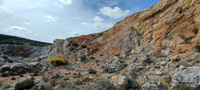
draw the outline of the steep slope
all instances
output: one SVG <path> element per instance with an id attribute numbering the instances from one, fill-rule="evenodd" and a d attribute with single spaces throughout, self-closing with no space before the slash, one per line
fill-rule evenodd
<path id="1" fill-rule="evenodd" d="M 98 56 L 103 54 L 105 58 L 115 55 L 126 56 L 132 53 L 144 53 L 148 55 L 152 55 L 169 56 L 177 55 L 182 58 L 187 58 L 192 55 L 198 51 L 195 47 L 199 46 L 200 38 L 199 40 L 200 16 L 199 17 L 200 10 L 197 8 L 200 8 L 200 0 L 161 0 L 161 1 L 144 11 L 136 13 L 127 17 L 123 20 L 119 22 L 110 29 L 102 33 L 83 36 L 70 38 L 66 40 L 54 40 L 54 46 L 51 53 L 50 57 L 60 56 L 61 57 L 66 56 L 73 59 L 77 59 L 80 52 L 84 52 L 89 55 L 91 54 L 97 58 Z M 87 49 L 76 49 L 72 53 L 69 49 L 73 47 L 71 43 L 77 43 L 80 45 L 86 45 Z M 78 56 L 74 55 L 75 52 Z"/>

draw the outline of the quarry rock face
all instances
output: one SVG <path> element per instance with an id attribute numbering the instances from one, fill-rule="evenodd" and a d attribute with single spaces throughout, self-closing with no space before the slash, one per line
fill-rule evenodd
<path id="1" fill-rule="evenodd" d="M 183 70 L 188 67 L 196 65 L 200 65 L 198 61 L 200 57 L 199 51 L 200 47 L 200 35 L 199 31 L 200 27 L 200 8 L 200 0 L 160 0 L 158 3 L 143 11 L 135 13 L 127 17 L 123 20 L 115 24 L 112 28 L 101 33 L 86 35 L 64 39 L 55 40 L 50 52 L 48 58 L 58 57 L 62 57 L 67 58 L 70 63 L 77 62 L 75 63 L 79 65 L 76 67 L 87 68 L 93 68 L 103 73 L 118 73 L 122 72 L 127 74 L 132 68 L 135 72 L 137 77 L 136 82 L 145 90 L 150 90 L 165 89 L 178 85 L 175 81 L 176 76 L 184 82 L 190 81 L 193 77 L 188 76 L 188 75 L 183 72 L 177 72 L 180 70 Z M 154 80 L 176 72 L 172 77 L 172 86 L 170 85 L 171 79 L 164 81 L 164 85 L 158 80 L 154 81 Z M 112 82 L 117 85 L 118 75 L 116 76 L 110 76 L 116 80 Z M 124 83 L 125 78 L 123 77 L 119 79 Z M 180 76 L 178 73 L 186 74 L 184 76 Z M 193 75 L 197 75 L 193 72 L 189 73 Z M 127 85 L 131 84 L 126 82 L 126 86 L 131 87 Z M 181 77 L 188 78 L 182 80 Z M 123 65 L 127 65 L 124 68 Z M 117 68 L 123 68 L 119 70 Z M 125 69 L 126 71 L 122 70 Z"/>
<path id="2" fill-rule="evenodd" d="M 70 38 L 66 40 L 54 40 L 54 46 L 52 49 L 51 56 L 56 55 L 62 56 L 66 56 L 70 58 L 77 58 L 80 52 L 84 52 L 93 55 L 97 57 L 101 54 L 106 55 L 103 57 L 119 54 L 120 56 L 124 56 L 128 55 L 132 52 L 133 53 L 145 53 L 151 55 L 161 55 L 166 56 L 173 55 L 177 55 L 181 58 L 191 60 L 187 57 L 197 52 L 196 46 L 199 46 L 199 32 L 200 24 L 199 26 L 200 18 L 199 14 L 200 10 L 196 8 L 200 8 L 200 0 L 161 0 L 161 1 L 149 8 L 141 12 L 136 13 L 131 15 L 127 17 L 123 20 L 117 23 L 110 29 L 104 32 L 95 34 L 88 35 L 77 37 Z M 82 45 L 86 45 L 88 49 L 82 49 L 76 47 L 74 51 L 70 51 L 69 48 L 73 48 L 70 45 L 73 43 L 77 43 L 81 46 Z"/>

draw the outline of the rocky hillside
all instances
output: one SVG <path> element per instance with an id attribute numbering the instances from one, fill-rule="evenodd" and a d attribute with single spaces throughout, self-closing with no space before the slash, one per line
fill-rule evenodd
<path id="1" fill-rule="evenodd" d="M 78 43 L 78 45 L 87 45 L 88 54 L 94 54 L 93 56 L 98 56 L 103 53 L 105 56 L 110 56 L 117 55 L 124 56 L 129 55 L 133 53 L 144 53 L 149 55 L 153 55 L 168 56 L 170 57 L 177 54 L 180 58 L 190 60 L 198 57 L 190 58 L 199 51 L 200 41 L 199 36 L 200 35 L 199 31 L 200 25 L 199 26 L 200 20 L 199 11 L 199 0 L 161 0 L 160 2 L 145 10 L 141 12 L 136 13 L 127 17 L 123 20 L 119 22 L 112 28 L 106 31 L 101 33 L 71 38 L 64 40 L 55 40 L 53 49 L 52 56 L 66 56 L 73 57 L 72 52 L 71 54 L 69 48 L 74 48 L 72 44 L 74 43 Z M 78 52 L 82 52 L 84 51 L 79 49 Z"/>
<path id="2" fill-rule="evenodd" d="M 117 23 L 110 29 L 105 31 L 105 32 L 64 39 L 55 40 L 52 48 L 44 51 L 48 51 L 48 57 L 39 61 L 41 65 L 37 66 L 39 63 L 27 63 L 20 66 L 25 70 L 29 71 L 31 67 L 37 67 L 42 71 L 37 72 L 37 75 L 30 73 L 23 74 L 27 77 L 34 77 L 34 81 L 29 87 L 24 89 L 36 88 L 36 90 L 52 90 L 50 89 L 59 90 L 198 90 L 200 85 L 200 58 L 200 31 L 199 33 L 200 25 L 200 0 L 161 0 L 158 3 L 143 11 L 130 15 L 123 20 Z M 17 88 L 18 84 L 12 83 L 14 82 L 23 81 L 25 78 L 17 76 L 16 76 L 5 78 L 0 78 L 0 81 L 7 81 L 2 84 L 2 87 L 6 85 L 5 83 L 11 84 L 10 89 Z M 9 73 L 9 72 L 14 73 L 14 69 L 19 69 L 19 64 L 13 65 L 5 65 L 0 68 L 0 74 Z M 67 64 L 60 66 L 50 65 L 56 63 L 47 63 L 47 60 L 53 60 L 52 58 L 63 60 L 63 58 L 67 58 Z M 16 80 L 9 80 L 14 77 Z M 20 76 L 21 73 L 15 74 Z M 28 81 L 32 81 L 32 79 Z"/>

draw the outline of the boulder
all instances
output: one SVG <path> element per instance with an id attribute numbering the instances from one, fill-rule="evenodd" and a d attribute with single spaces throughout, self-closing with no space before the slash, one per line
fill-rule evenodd
<path id="1" fill-rule="evenodd" d="M 119 87 L 119 86 L 123 88 L 127 88 L 128 84 L 128 80 L 127 76 L 123 75 L 115 75 L 117 76 L 112 76 L 111 81 L 111 82 L 114 86 Z"/>
<path id="2" fill-rule="evenodd" d="M 36 67 L 40 65 L 40 63 L 38 62 L 30 62 L 32 63 L 28 63 L 26 64 L 30 67 Z"/>
<path id="3" fill-rule="evenodd" d="M 45 84 L 44 80 L 39 79 L 35 79 L 34 82 L 35 86 L 33 87 L 38 87 L 39 90 L 43 89 L 42 88 L 42 86 L 46 85 Z"/>
<path id="4" fill-rule="evenodd" d="M 148 82 L 142 85 L 143 90 L 157 90 L 158 88 L 158 86 L 156 82 L 152 81 L 151 81 L 149 82 Z"/>
<path id="5" fill-rule="evenodd" d="M 143 84 L 142 86 L 142 90 L 168 90 L 167 87 L 162 84 L 158 79 L 153 79 L 155 80 L 152 80 Z"/>
<path id="6" fill-rule="evenodd" d="M 177 55 L 175 55 L 170 58 L 171 62 L 180 61 L 182 59 Z"/>
<path id="7" fill-rule="evenodd" d="M 13 71 L 24 71 L 26 69 L 24 65 L 25 64 L 20 63 L 16 63 L 12 65 L 11 65 L 10 69 Z"/>
<path id="8" fill-rule="evenodd" d="M 175 73 L 172 75 L 172 79 L 171 86 L 176 86 L 181 84 L 185 84 L 185 85 L 193 87 L 198 87 L 200 84 L 200 67 L 197 67 L 196 66 L 189 68 Z"/>
<path id="9" fill-rule="evenodd" d="M 12 65 L 3 65 L 0 69 L 0 71 L 4 72 L 5 71 L 9 71 L 11 66 Z"/>

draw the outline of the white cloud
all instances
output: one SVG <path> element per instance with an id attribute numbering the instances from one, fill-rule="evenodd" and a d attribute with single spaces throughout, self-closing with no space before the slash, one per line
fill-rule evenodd
<path id="1" fill-rule="evenodd" d="M 114 19 L 118 19 L 122 17 L 127 16 L 130 12 L 130 10 L 127 10 L 123 11 L 122 9 L 118 7 L 110 8 L 112 7 L 104 7 L 100 9 L 99 8 L 100 13 L 106 16 L 110 16 L 109 17 Z"/>
<path id="2" fill-rule="evenodd" d="M 16 26 L 10 26 L 7 28 L 13 31 L 20 31 L 21 32 L 32 33 L 32 31 L 24 27 Z"/>
<path id="3" fill-rule="evenodd" d="M 29 22 L 23 21 L 22 23 L 27 25 L 34 26 L 31 22 Z"/>
<path id="4" fill-rule="evenodd" d="M 34 32 L 24 27 L 18 26 L 9 26 L 6 28 L 4 28 L 2 33 L 13 35 L 23 36 L 27 34 L 31 34 Z"/>
<path id="5" fill-rule="evenodd" d="M 93 21 L 92 23 L 84 22 L 82 22 L 82 26 L 83 25 L 90 28 L 95 29 L 107 29 L 112 27 L 114 25 L 111 23 L 107 23 L 103 22 L 104 20 L 104 19 L 98 16 L 94 16 Z"/>
<path id="6" fill-rule="evenodd" d="M 62 3 L 57 2 L 53 3 L 58 7 L 60 8 L 64 8 Z"/>
<path id="7" fill-rule="evenodd" d="M 81 34 L 77 31 L 73 31 L 71 34 L 74 36 L 79 36 Z"/>
<path id="8" fill-rule="evenodd" d="M 92 19 L 96 22 L 100 22 L 104 21 L 104 19 L 98 16 L 96 16 Z"/>
<path id="9" fill-rule="evenodd" d="M 48 22 L 57 21 L 57 19 L 56 21 L 57 17 L 53 17 L 49 15 L 44 15 L 44 17 L 48 20 L 43 21 L 46 22 Z"/>
<path id="10" fill-rule="evenodd" d="M 59 2 L 65 5 L 71 5 L 72 4 L 72 0 L 58 0 Z"/>
<path id="11" fill-rule="evenodd" d="M 6 7 L 2 6 L 0 6 L 0 13 L 6 13 L 13 14 L 13 12 Z"/>

